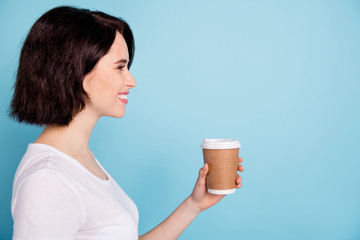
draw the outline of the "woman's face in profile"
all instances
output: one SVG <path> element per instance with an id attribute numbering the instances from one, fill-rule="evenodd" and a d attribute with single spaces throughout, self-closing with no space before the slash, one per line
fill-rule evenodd
<path id="1" fill-rule="evenodd" d="M 116 32 L 116 37 L 108 53 L 101 58 L 90 73 L 85 76 L 83 84 L 85 90 L 88 94 L 92 103 L 92 106 L 86 106 L 93 110 L 98 117 L 107 116 L 121 118 L 125 113 L 125 108 L 127 101 L 125 98 L 130 88 L 134 88 L 136 86 L 136 82 L 128 69 L 129 56 L 126 42 L 122 35 L 118 32 Z"/>

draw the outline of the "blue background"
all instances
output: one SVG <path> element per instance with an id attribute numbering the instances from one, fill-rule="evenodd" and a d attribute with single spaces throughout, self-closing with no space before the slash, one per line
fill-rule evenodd
<path id="1" fill-rule="evenodd" d="M 10 209 L 13 176 L 28 144 L 37 138 L 42 128 L 12 122 L 7 115 L 8 105 L 11 99 L 20 49 L 28 31 L 37 18 L 50 8 L 64 4 L 99 10 L 121 17 L 128 21 L 134 32 L 136 44 L 135 59 L 131 70 L 138 84 L 130 93 L 125 116 L 121 119 L 101 118 L 95 128 L 90 141 L 90 147 L 102 164 L 138 206 L 140 214 L 139 233 L 143 233 L 153 228 L 163 220 L 191 193 L 203 160 L 200 145 L 203 138 L 235 138 L 242 142 L 240 156 L 244 158 L 243 187 L 234 194 L 227 196 L 218 204 L 199 215 L 179 239 L 360 239 L 360 124 L 360 2 L 355 0 L 249 1 L 80 1 L 37 1 L 2 0 L 0 6 L 0 73 L 0 144 L 1 148 L 0 169 L 1 198 L 0 203 L 0 239 L 10 239 L 12 232 L 12 221 Z"/>

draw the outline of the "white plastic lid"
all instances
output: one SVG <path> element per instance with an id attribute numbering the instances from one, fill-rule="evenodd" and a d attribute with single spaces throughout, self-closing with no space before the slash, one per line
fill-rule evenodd
<path id="1" fill-rule="evenodd" d="M 232 149 L 239 148 L 241 147 L 241 143 L 239 141 L 232 139 L 210 139 L 204 138 L 201 147 L 205 149 Z"/>

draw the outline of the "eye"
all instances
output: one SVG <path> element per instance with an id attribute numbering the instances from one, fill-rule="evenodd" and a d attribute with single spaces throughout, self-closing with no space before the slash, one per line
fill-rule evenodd
<path id="1" fill-rule="evenodd" d="M 126 66 L 124 65 L 122 65 L 117 68 L 121 71 L 123 71 Z"/>

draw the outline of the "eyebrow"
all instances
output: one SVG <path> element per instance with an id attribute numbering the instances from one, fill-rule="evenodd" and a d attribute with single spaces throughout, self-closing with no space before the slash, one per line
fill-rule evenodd
<path id="1" fill-rule="evenodd" d="M 113 64 L 125 63 L 124 64 L 128 62 L 126 59 L 121 59 L 117 61 Z"/>

